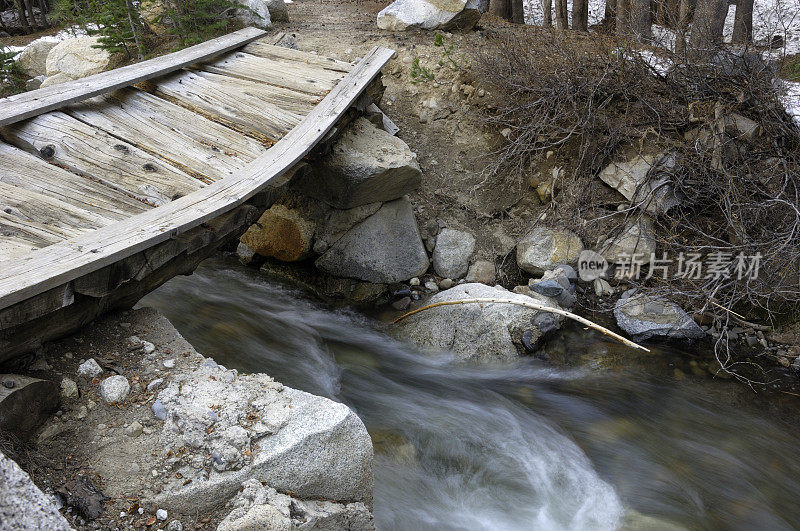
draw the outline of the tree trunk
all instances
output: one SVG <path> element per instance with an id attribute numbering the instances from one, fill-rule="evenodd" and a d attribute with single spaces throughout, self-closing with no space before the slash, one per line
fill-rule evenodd
<path id="1" fill-rule="evenodd" d="M 728 8 L 728 0 L 699 0 L 697 5 L 689 43 L 689 55 L 694 59 L 699 59 L 707 57 L 714 53 L 722 44 L 722 35 Z"/>
<path id="2" fill-rule="evenodd" d="M 753 8 L 754 0 L 737 0 L 735 14 L 735 18 L 732 39 L 732 43 L 737 44 L 749 44 L 752 40 Z"/>
<path id="3" fill-rule="evenodd" d="M 26 10 L 24 5 L 23 0 L 16 0 L 16 4 L 19 20 L 24 32 L 27 34 L 32 32 L 30 25 L 28 23 L 26 16 Z"/>
<path id="4" fill-rule="evenodd" d="M 556 28 L 564 30 L 569 28 L 568 21 L 567 0 L 556 0 Z"/>
<path id="5" fill-rule="evenodd" d="M 494 15 L 507 20 L 510 20 L 511 16 L 511 0 L 490 0 L 489 7 L 489 12 Z"/>
<path id="6" fill-rule="evenodd" d="M 651 4 L 650 0 L 631 0 L 630 24 L 633 35 L 642 43 L 648 43 L 652 41 L 652 35 Z"/>
<path id="7" fill-rule="evenodd" d="M 629 0 L 616 0 L 616 36 L 623 39 L 629 35 Z"/>
<path id="8" fill-rule="evenodd" d="M 572 21 L 572 30 L 588 32 L 588 0 L 573 0 Z"/>
<path id="9" fill-rule="evenodd" d="M 688 23 L 692 15 L 692 9 L 691 0 L 681 0 L 678 13 L 678 19 L 676 23 L 676 32 L 675 53 L 680 56 L 684 55 L 686 52 L 686 34 L 688 26 Z"/>
<path id="10" fill-rule="evenodd" d="M 543 18 L 543 27 L 552 27 L 552 12 L 553 4 L 552 0 L 542 0 Z"/>
<path id="11" fill-rule="evenodd" d="M 616 23 L 616 0 L 606 0 L 604 15 L 603 19 L 602 24 L 607 31 L 614 31 Z"/>
<path id="12" fill-rule="evenodd" d="M 511 8 L 511 18 L 512 22 L 520 24 L 525 24 L 523 2 L 523 0 L 510 0 Z"/>

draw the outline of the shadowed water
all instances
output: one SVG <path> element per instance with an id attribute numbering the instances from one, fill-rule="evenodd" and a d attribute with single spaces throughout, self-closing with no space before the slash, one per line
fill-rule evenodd
<path id="1" fill-rule="evenodd" d="M 612 529 L 643 514 L 694 529 L 790 529 L 800 524 L 800 467 L 795 456 L 799 432 L 765 415 L 728 406 L 705 387 L 642 373 L 561 369 L 528 357 L 505 366 L 465 366 L 446 354 L 424 355 L 384 334 L 385 324 L 348 309 L 332 309 L 224 258 L 205 262 L 193 276 L 173 279 L 140 303 L 159 308 L 200 352 L 229 367 L 251 372 L 264 371 L 287 385 L 344 402 L 364 421 L 375 443 L 375 519 L 380 529 Z M 578 328 L 580 339 L 566 341 L 568 348 L 586 349 L 586 334 Z"/>

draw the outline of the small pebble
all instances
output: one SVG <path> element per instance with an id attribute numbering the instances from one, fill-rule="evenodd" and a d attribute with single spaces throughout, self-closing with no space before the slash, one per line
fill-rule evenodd
<path id="1" fill-rule="evenodd" d="M 166 419 L 167 413 L 165 408 L 160 400 L 156 400 L 151 407 L 153 413 L 156 418 L 162 421 Z"/>
<path id="2" fill-rule="evenodd" d="M 10 389 L 14 388 L 15 384 L 14 380 L 9 378 L 3 380 L 2 385 L 6 388 Z"/>
<path id="3" fill-rule="evenodd" d="M 409 280 L 409 285 L 412 286 L 419 286 L 420 284 L 420 279 L 416 277 L 413 278 Z"/>
<path id="4" fill-rule="evenodd" d="M 79 375 L 86 376 L 93 378 L 100 375 L 103 371 L 102 369 L 95 359 L 91 358 L 79 365 L 77 372 Z"/>
<path id="5" fill-rule="evenodd" d="M 76 414 L 76 418 L 79 420 L 85 419 L 84 418 L 88 415 L 88 411 L 87 406 L 83 405 L 81 405 Z"/>
<path id="6" fill-rule="evenodd" d="M 153 380 L 148 384 L 146 388 L 148 392 L 152 391 L 158 387 L 164 382 L 164 378 L 158 378 Z"/>
<path id="7" fill-rule="evenodd" d="M 159 521 L 164 521 L 168 518 L 168 514 L 166 510 L 162 509 L 158 509 L 156 513 L 156 516 Z"/>
<path id="8" fill-rule="evenodd" d="M 428 290 L 434 292 L 438 292 L 439 290 L 438 285 L 433 281 L 429 281 L 425 283 L 424 287 Z"/>
<path id="9" fill-rule="evenodd" d="M 163 362 L 164 367 L 168 369 L 171 369 L 175 367 L 175 360 L 173 359 L 168 359 Z"/>
<path id="10" fill-rule="evenodd" d="M 144 341 L 142 341 L 142 347 L 144 354 L 150 354 L 154 352 L 156 348 L 154 344 L 150 342 Z"/>
<path id="11" fill-rule="evenodd" d="M 141 515 L 144 513 L 144 509 L 141 507 L 139 507 L 138 510 L 138 514 Z"/>
<path id="12" fill-rule="evenodd" d="M 143 430 L 142 425 L 138 421 L 134 421 L 125 428 L 125 434 L 131 437 L 137 437 L 141 435 Z"/>
<path id="13" fill-rule="evenodd" d="M 446 290 L 451 288 L 454 284 L 453 280 L 449 278 L 445 278 L 441 280 L 440 280 L 438 284 L 438 287 L 443 290 Z"/>

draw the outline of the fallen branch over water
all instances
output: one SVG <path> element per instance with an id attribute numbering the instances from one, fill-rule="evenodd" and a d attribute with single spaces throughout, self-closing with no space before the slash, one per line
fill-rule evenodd
<path id="1" fill-rule="evenodd" d="M 581 323 L 615 339 L 625 345 L 634 348 L 650 352 L 650 349 L 644 347 L 621 336 L 608 329 L 578 315 L 564 310 L 543 305 L 538 303 L 498 298 L 473 298 L 454 301 L 444 301 L 430 304 L 414 310 L 403 315 L 394 320 L 394 324 L 410 316 L 425 310 L 441 306 L 480 303 L 500 304 L 502 303 L 516 305 L 537 310 L 558 314 Z"/>

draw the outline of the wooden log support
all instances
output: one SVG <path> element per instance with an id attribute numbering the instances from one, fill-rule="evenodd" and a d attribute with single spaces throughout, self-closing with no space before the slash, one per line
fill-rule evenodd
<path id="1" fill-rule="evenodd" d="M 267 35 L 265 31 L 254 28 L 247 28 L 188 48 L 181 51 L 73 81 L 27 92 L 0 100 L 0 126 L 9 125 L 105 93 L 164 75 L 187 66 L 211 59 Z"/>
<path id="2" fill-rule="evenodd" d="M 248 54 L 288 64 L 303 63 L 336 72 L 349 73 L 353 68 L 353 64 L 327 57 L 316 55 L 312 55 L 298 50 L 274 45 L 271 37 L 254 41 L 242 48 L 241 51 Z"/>

